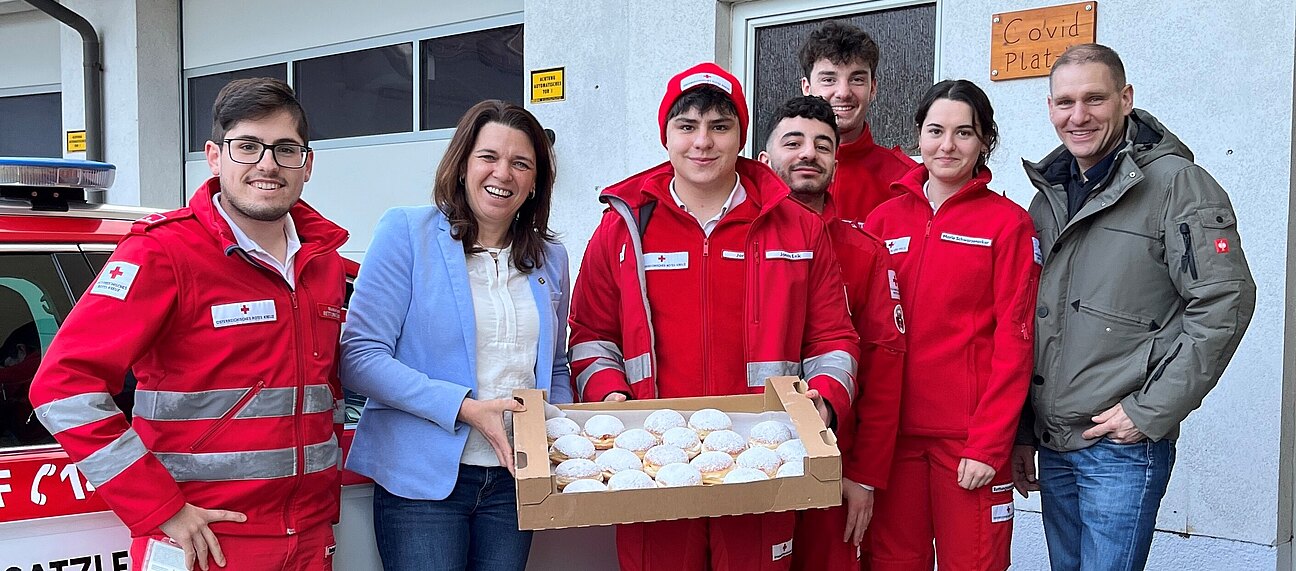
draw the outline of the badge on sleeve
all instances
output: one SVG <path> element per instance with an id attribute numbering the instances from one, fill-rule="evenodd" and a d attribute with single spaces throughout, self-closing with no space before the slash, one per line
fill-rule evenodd
<path id="1" fill-rule="evenodd" d="M 906 236 L 905 237 L 901 237 L 885 240 L 885 244 L 890 254 L 906 253 L 909 249 L 910 239 L 912 237 Z"/>
<path id="2" fill-rule="evenodd" d="M 896 301 L 900 300 L 900 291 L 895 270 L 887 269 L 891 300 L 896 300 Z"/>
<path id="3" fill-rule="evenodd" d="M 1221 237 L 1216 239 L 1214 243 L 1217 254 L 1223 254 L 1229 252 L 1229 246 L 1228 242 L 1226 238 Z"/>
<path id="4" fill-rule="evenodd" d="M 901 305 L 896 304 L 893 311 L 894 322 L 898 331 L 902 334 L 906 332 L 904 316 Z"/>
<path id="5" fill-rule="evenodd" d="M 121 301 L 125 299 L 139 271 L 139 266 L 131 263 L 118 261 L 110 261 L 101 272 L 98 278 L 92 286 L 89 293 L 115 298 Z"/>

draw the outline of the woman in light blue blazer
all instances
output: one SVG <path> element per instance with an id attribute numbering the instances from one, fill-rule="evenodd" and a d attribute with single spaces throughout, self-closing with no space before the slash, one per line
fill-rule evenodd
<path id="1" fill-rule="evenodd" d="M 490 99 L 475 106 L 462 118 L 439 166 L 434 186 L 434 206 L 391 209 L 380 219 L 357 280 L 342 341 L 342 378 L 344 387 L 369 397 L 355 434 L 346 468 L 375 480 L 374 521 L 378 549 L 386 571 L 441 569 L 524 569 L 532 534 L 518 530 L 509 412 L 520 408 L 510 395 L 515 388 L 547 389 L 550 402 L 572 402 L 572 391 L 566 353 L 566 325 L 569 302 L 568 258 L 547 225 L 555 172 L 552 146 L 537 120 L 522 107 Z"/>

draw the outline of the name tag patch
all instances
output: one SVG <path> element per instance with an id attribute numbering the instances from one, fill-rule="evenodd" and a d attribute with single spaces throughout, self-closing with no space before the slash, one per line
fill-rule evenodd
<path id="1" fill-rule="evenodd" d="M 897 277 L 895 270 L 887 270 L 890 292 L 891 300 L 900 300 L 900 292 Z"/>
<path id="2" fill-rule="evenodd" d="M 107 264 L 101 272 L 98 278 L 92 286 L 89 293 L 107 296 L 121 300 L 125 299 L 139 271 L 139 265 L 124 262 L 112 261 Z"/>
<path id="3" fill-rule="evenodd" d="M 890 254 L 904 253 L 909 250 L 910 240 L 909 236 L 885 240 L 885 244 Z"/>
<path id="4" fill-rule="evenodd" d="M 1014 506 L 1010 501 L 1009 503 L 991 506 L 991 523 L 998 523 L 1012 520 L 1014 513 Z"/>
<path id="5" fill-rule="evenodd" d="M 984 238 L 965 236 L 951 233 L 943 232 L 940 237 L 943 240 L 963 244 L 986 247 L 990 247 L 992 244 L 992 240 L 988 238 Z"/>
<path id="6" fill-rule="evenodd" d="M 789 539 L 788 541 L 782 543 L 776 544 L 772 546 L 772 561 L 777 561 L 792 554 L 793 545 L 793 540 Z"/>
<path id="7" fill-rule="evenodd" d="M 689 267 L 688 252 L 671 252 L 649 253 L 644 254 L 643 259 L 643 266 L 645 270 L 663 270 L 686 269 Z"/>
<path id="8" fill-rule="evenodd" d="M 774 250 L 767 250 L 765 253 L 765 259 L 781 259 L 794 261 L 803 260 L 811 260 L 813 257 L 813 251 L 796 251 Z"/>
<path id="9" fill-rule="evenodd" d="M 722 258 L 726 259 L 741 260 L 745 260 L 745 252 L 722 250 Z"/>
<path id="10" fill-rule="evenodd" d="M 1013 484 L 1009 483 L 998 485 L 992 486 L 991 492 L 995 493 L 1010 492 L 1013 488 Z"/>
<path id="11" fill-rule="evenodd" d="M 239 325 L 275 321 L 277 317 L 275 305 L 273 300 L 259 300 L 218 305 L 212 306 L 211 310 L 214 327 L 218 328 Z"/>
<path id="12" fill-rule="evenodd" d="M 318 303 L 320 317 L 337 321 L 343 321 L 343 309 L 335 305 Z"/>

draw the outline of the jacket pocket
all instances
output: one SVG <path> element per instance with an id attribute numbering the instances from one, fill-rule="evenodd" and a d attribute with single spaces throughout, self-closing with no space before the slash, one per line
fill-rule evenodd
<path id="1" fill-rule="evenodd" d="M 1155 323 L 1152 319 L 1145 318 L 1141 316 L 1095 305 L 1081 301 L 1078 302 L 1078 310 L 1097 317 L 1106 321 L 1138 328 L 1148 331 L 1156 330 Z"/>
<path id="2" fill-rule="evenodd" d="M 1144 385 L 1142 393 L 1146 394 L 1149 391 L 1151 386 L 1162 377 L 1167 367 L 1175 360 L 1182 350 L 1183 344 L 1178 342 L 1174 348 L 1161 362 L 1152 373 Z"/>
<path id="3" fill-rule="evenodd" d="M 265 387 L 265 381 L 259 380 L 225 413 L 214 423 L 197 439 L 189 447 L 191 452 L 197 451 L 201 448 L 234 419 L 238 413 L 242 412 L 255 397 Z"/>

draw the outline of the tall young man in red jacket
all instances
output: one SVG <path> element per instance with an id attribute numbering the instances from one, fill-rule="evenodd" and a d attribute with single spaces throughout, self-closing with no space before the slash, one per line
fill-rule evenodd
<path id="1" fill-rule="evenodd" d="M 860 29 L 848 24 L 830 21 L 812 33 L 803 45 L 799 55 L 799 62 L 805 74 L 801 81 L 802 94 L 822 97 L 832 105 L 841 138 L 837 153 L 837 169 L 829 191 L 835 199 L 840 219 L 861 228 L 868 214 L 881 203 L 900 194 L 889 186 L 917 164 L 897 147 L 889 149 L 876 145 L 866 119 L 871 104 L 876 97 L 878 87 L 877 70 L 880 50 L 873 39 Z"/>
<path id="2" fill-rule="evenodd" d="M 610 205 L 587 248 L 573 293 L 571 316 L 571 358 L 579 396 L 587 401 L 726 395 L 761 392 L 768 376 L 799 375 L 807 380 L 826 423 L 849 422 L 859 342 L 847 315 L 842 283 L 825 226 L 815 213 L 788 197 L 788 187 L 763 164 L 737 156 L 746 138 L 748 115 L 740 84 L 716 64 L 702 63 L 671 78 L 659 110 L 659 122 L 669 161 L 607 188 L 599 199 Z M 781 513 L 624 525 L 616 530 L 621 569 L 681 571 L 789 569 L 795 514 Z"/>
<path id="3" fill-rule="evenodd" d="M 826 191 L 834 175 L 838 133 L 832 107 L 820 97 L 804 96 L 790 99 L 773 112 L 774 127 L 758 160 L 767 164 L 789 185 L 792 197 L 819 212 L 827 226 L 841 269 L 851 316 L 860 340 L 859 393 L 854 403 L 854 424 L 839 423 L 836 433 L 843 460 L 843 506 L 801 512 L 797 525 L 793 566 L 794 570 L 855 569 L 860 565 L 862 542 L 872 516 L 874 489 L 886 487 L 898 428 L 904 348 L 903 319 L 899 291 L 886 247 L 880 240 L 838 219 L 834 198 Z"/>
<path id="4" fill-rule="evenodd" d="M 146 217 L 135 224 L 62 327 L 36 377 L 30 392 L 37 416 L 132 533 L 131 569 L 145 569 L 150 560 L 181 549 L 190 566 L 208 570 L 210 562 L 233 569 L 262 569 L 271 562 L 295 570 L 330 570 L 339 498 L 338 441 L 341 395 L 336 362 L 345 280 L 339 249 L 348 234 L 298 199 L 313 167 L 305 116 L 289 85 L 266 78 L 233 81 L 220 92 L 213 109 L 213 135 L 205 154 L 213 176 L 193 195 L 187 208 Z M 129 423 L 112 401 L 129 369 L 138 378 L 133 419 Z"/>

